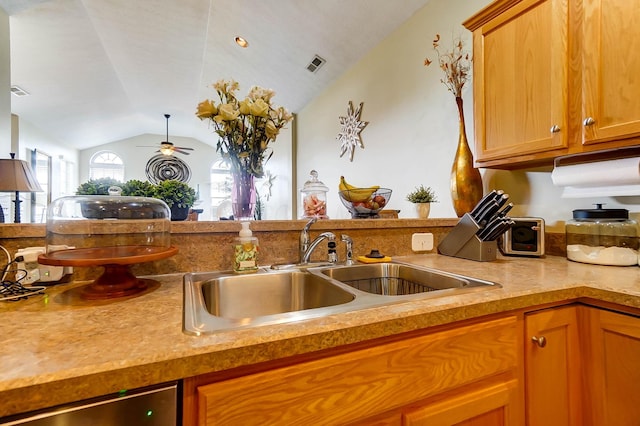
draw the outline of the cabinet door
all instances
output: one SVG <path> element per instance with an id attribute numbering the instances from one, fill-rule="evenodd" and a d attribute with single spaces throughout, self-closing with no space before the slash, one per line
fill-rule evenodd
<path id="1" fill-rule="evenodd" d="M 471 392 L 461 392 L 458 396 L 446 399 L 441 402 L 408 412 L 403 415 L 403 425 L 410 426 L 446 426 L 453 425 L 480 426 L 521 425 L 521 419 L 517 408 L 518 402 L 517 381 L 513 381 L 480 388 Z"/>
<path id="2" fill-rule="evenodd" d="M 588 379 L 586 406 L 591 408 L 591 421 L 585 424 L 598 425 L 638 425 L 640 420 L 640 318 L 594 308 L 585 308 L 586 335 L 589 346 L 585 353 L 585 369 Z"/>
<path id="3" fill-rule="evenodd" d="M 578 332 L 577 310 L 574 306 L 535 312 L 526 316 L 525 325 L 526 332 L 525 339 L 526 408 L 527 425 L 582 425 L 581 401 L 580 358 Z"/>
<path id="4" fill-rule="evenodd" d="M 465 23 L 466 28 L 474 29 L 474 109 L 476 152 L 478 164 L 510 164 L 515 156 L 529 156 L 523 159 L 551 158 L 553 151 L 563 153 L 569 142 L 567 129 L 568 117 L 568 63 L 569 53 L 567 41 L 568 19 L 568 0 L 524 0 L 504 11 L 500 10 L 514 1 L 498 1 L 484 12 L 491 18 L 483 23 L 478 23 L 479 18 L 475 17 Z"/>
<path id="5" fill-rule="evenodd" d="M 518 351 L 517 344 L 521 341 L 522 323 L 515 316 L 459 327 L 398 341 L 258 373 L 203 385 L 196 386 L 197 409 L 192 408 L 197 414 L 197 425 L 229 424 L 255 425 L 281 424 L 347 424 L 382 414 L 440 394 L 494 377 L 502 377 L 504 382 L 510 380 L 517 384 Z M 393 415 L 377 419 L 378 424 L 394 424 Z"/>
<path id="6" fill-rule="evenodd" d="M 583 98 L 583 144 L 592 144 L 612 140 L 633 137 L 640 137 L 640 103 L 637 98 L 640 91 L 640 54 L 640 27 L 637 22 L 640 12 L 640 3 L 636 0 L 583 0 L 584 13 L 583 34 Z M 637 145 L 638 140 L 628 142 Z"/>

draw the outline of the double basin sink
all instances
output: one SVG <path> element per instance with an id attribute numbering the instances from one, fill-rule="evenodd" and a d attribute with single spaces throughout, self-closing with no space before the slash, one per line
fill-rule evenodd
<path id="1" fill-rule="evenodd" d="M 189 273 L 184 276 L 184 306 L 183 329 L 186 334 L 199 335 L 234 329 L 291 322 L 348 312 L 405 301 L 446 296 L 501 287 L 499 284 L 433 269 L 395 262 L 372 264 L 358 264 L 343 266 L 328 266 L 286 270 L 261 269 L 256 273 L 245 275 L 235 275 L 227 271 L 217 272 Z"/>

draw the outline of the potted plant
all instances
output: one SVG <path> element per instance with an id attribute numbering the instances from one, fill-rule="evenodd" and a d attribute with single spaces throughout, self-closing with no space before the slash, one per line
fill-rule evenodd
<path id="1" fill-rule="evenodd" d="M 104 177 L 106 178 L 91 179 L 83 183 L 78 187 L 76 191 L 76 195 L 109 195 L 108 189 L 113 186 L 122 187 L 123 183 L 111 177 Z"/>
<path id="2" fill-rule="evenodd" d="M 126 182 L 121 186 L 123 196 L 153 197 L 155 188 L 153 184 L 147 181 L 143 181 L 134 179 Z"/>
<path id="3" fill-rule="evenodd" d="M 420 218 L 428 218 L 430 211 L 430 203 L 437 202 L 437 198 L 434 192 L 431 187 L 425 187 L 421 185 L 415 188 L 415 190 L 406 195 L 406 200 L 415 204 L 419 219 Z"/>
<path id="4" fill-rule="evenodd" d="M 109 177 L 92 179 L 79 185 L 76 191 L 76 195 L 97 195 L 104 196 L 109 195 L 109 188 L 114 187 L 120 188 L 124 185 L 120 181 Z M 82 216 L 90 219 L 101 219 L 117 217 L 117 213 L 106 208 L 104 204 L 100 202 L 86 201 L 82 201 L 80 204 Z"/>
<path id="5" fill-rule="evenodd" d="M 171 210 L 171 220 L 174 221 L 185 220 L 188 216 L 189 210 L 196 200 L 196 191 L 186 183 L 171 179 L 169 180 L 162 181 L 155 185 L 152 196 L 165 202 Z"/>

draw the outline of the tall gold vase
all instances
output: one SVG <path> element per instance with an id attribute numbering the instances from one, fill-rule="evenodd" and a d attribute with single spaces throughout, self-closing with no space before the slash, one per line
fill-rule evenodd
<path id="1" fill-rule="evenodd" d="M 461 97 L 455 97 L 459 115 L 459 138 L 456 153 L 451 171 L 450 189 L 455 212 L 459 218 L 472 210 L 482 197 L 483 193 L 482 179 L 479 170 L 473 166 L 473 157 L 467 140 L 464 117 L 463 106 L 463 101 Z"/>

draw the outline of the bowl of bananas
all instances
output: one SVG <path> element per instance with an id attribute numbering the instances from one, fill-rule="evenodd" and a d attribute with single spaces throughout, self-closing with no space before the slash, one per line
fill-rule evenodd
<path id="1" fill-rule="evenodd" d="M 364 187 L 358 187 L 347 183 L 341 176 L 339 187 L 339 195 L 342 202 L 351 214 L 352 218 L 372 218 L 379 217 L 379 213 L 388 203 L 391 196 L 392 190 L 387 188 L 382 188 L 378 186 Z"/>

